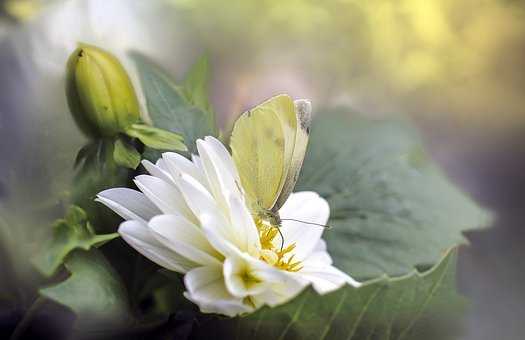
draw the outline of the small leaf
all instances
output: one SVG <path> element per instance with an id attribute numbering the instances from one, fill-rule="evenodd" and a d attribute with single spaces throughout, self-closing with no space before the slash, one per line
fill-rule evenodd
<path id="1" fill-rule="evenodd" d="M 195 142 L 198 138 L 202 138 L 209 135 L 216 136 L 216 130 L 214 114 L 211 110 L 206 110 L 201 107 L 203 102 L 201 95 L 192 95 L 191 101 L 188 100 L 186 90 L 182 87 L 177 86 L 167 75 L 166 72 L 156 65 L 146 57 L 137 53 L 132 53 L 131 56 L 136 64 L 146 99 L 149 116 L 152 120 L 154 126 L 165 129 L 178 134 L 182 136 L 186 145 L 191 153 L 196 153 L 196 147 Z M 191 85 L 202 89 L 203 85 L 195 85 L 200 83 L 198 74 L 205 74 L 202 67 L 198 63 L 196 67 L 195 75 L 189 77 L 194 80 L 188 80 Z"/>
<path id="2" fill-rule="evenodd" d="M 77 314 L 77 328 L 101 330 L 123 324 L 130 320 L 126 291 L 117 274 L 101 253 L 95 249 L 88 251 L 76 251 L 71 254 L 66 261 L 65 266 L 71 274 L 66 280 L 56 285 L 39 290 L 42 295 L 68 307 Z"/>
<path id="3" fill-rule="evenodd" d="M 74 167 L 75 169 L 83 162 L 88 158 L 90 154 L 92 154 L 96 152 L 96 143 L 88 143 L 79 150 L 75 159 L 74 163 Z"/>
<path id="4" fill-rule="evenodd" d="M 114 138 L 107 138 L 94 141 L 93 152 L 90 152 L 86 159 L 78 170 L 75 177 L 69 193 L 72 203 L 84 209 L 88 215 L 91 223 L 96 231 L 100 233 L 114 232 L 120 223 L 120 218 L 109 209 L 101 209 L 101 204 L 95 201 L 94 199 L 98 193 L 106 189 L 114 187 L 123 187 L 129 185 L 129 181 L 133 173 L 130 169 L 119 166 L 115 163 L 113 152 L 114 144 Z"/>
<path id="5" fill-rule="evenodd" d="M 168 131 L 143 124 L 133 124 L 126 130 L 126 134 L 131 137 L 137 138 L 145 145 L 155 149 L 162 150 L 187 151 L 187 149 L 183 142 L 183 138 L 179 135 Z"/>
<path id="6" fill-rule="evenodd" d="M 122 141 L 119 137 L 114 143 L 113 156 L 116 164 L 132 169 L 136 169 L 140 162 L 141 157 L 137 150 L 132 146 Z"/>
<path id="7" fill-rule="evenodd" d="M 403 119 L 372 120 L 342 111 L 319 114 L 312 124 L 309 147 L 296 191 L 313 190 L 328 200 L 330 207 L 330 219 L 328 223 L 332 228 L 323 235 L 336 266 L 357 279 L 368 279 L 383 275 L 398 276 L 406 274 L 418 265 L 433 266 L 446 249 L 466 242 L 463 231 L 486 226 L 490 221 L 490 216 L 446 178 L 426 154 L 415 128 Z"/>
<path id="8" fill-rule="evenodd" d="M 75 249 L 82 249 L 87 250 L 93 247 L 99 246 L 119 236 L 117 233 L 101 235 L 96 235 L 87 219 L 85 211 L 76 206 L 71 206 L 66 215 L 65 219 L 60 219 L 56 221 L 53 227 L 53 236 L 42 248 L 36 256 L 32 258 L 32 262 L 40 272 L 47 276 L 51 276 L 64 261 L 67 256 Z"/>
<path id="9" fill-rule="evenodd" d="M 310 288 L 288 303 L 275 308 L 266 307 L 255 313 L 244 317 L 238 317 L 233 319 L 217 318 L 196 329 L 191 339 L 203 339 L 211 337 L 229 339 L 285 339 L 289 340 L 310 339 L 337 339 L 353 340 L 368 339 L 387 340 L 454 339 L 461 327 L 460 322 L 465 306 L 465 299 L 456 293 L 456 282 L 455 278 L 457 253 L 455 250 L 448 252 L 441 262 L 428 272 L 421 274 L 415 271 L 408 275 L 394 279 L 384 278 L 372 281 L 359 288 L 348 286 L 321 297 Z M 434 322 L 440 324 L 439 333 L 432 326 Z"/>
<path id="10" fill-rule="evenodd" d="M 195 106 L 204 111 L 211 111 L 211 107 L 208 98 L 209 69 L 208 57 L 204 55 L 197 60 L 187 74 L 184 80 L 183 85 L 184 92 L 188 101 Z"/>

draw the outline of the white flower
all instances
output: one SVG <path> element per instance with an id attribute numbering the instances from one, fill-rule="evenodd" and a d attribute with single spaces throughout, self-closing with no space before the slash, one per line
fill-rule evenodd
<path id="1" fill-rule="evenodd" d="M 191 161 L 175 153 L 164 153 L 155 165 L 147 161 L 142 162 L 151 175 L 140 175 L 134 180 L 141 192 L 125 188 L 115 188 L 101 192 L 97 199 L 127 220 L 120 225 L 119 232 L 125 241 L 145 256 L 165 268 L 184 274 L 185 296 L 199 306 L 202 312 L 218 313 L 230 316 L 251 312 L 263 305 L 275 306 L 290 300 L 310 283 L 320 295 L 332 291 L 347 283 L 357 286 L 357 282 L 333 266 L 322 237 L 323 228 L 308 225 L 286 219 L 300 220 L 325 225 L 329 215 L 329 204 L 314 192 L 300 192 L 292 194 L 279 212 L 283 222 L 280 228 L 284 241 L 283 248 L 276 228 L 259 225 L 253 218 L 245 203 L 237 171 L 230 155 L 221 142 L 211 136 L 197 142 L 199 156 L 193 156 Z"/>

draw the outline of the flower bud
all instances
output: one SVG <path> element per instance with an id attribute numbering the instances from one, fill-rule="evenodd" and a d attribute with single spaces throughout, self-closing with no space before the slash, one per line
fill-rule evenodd
<path id="1" fill-rule="evenodd" d="M 113 136 L 123 131 L 132 124 L 138 122 L 140 118 L 139 104 L 130 79 L 122 65 L 114 55 L 94 46 L 80 44 L 69 58 L 67 66 L 66 93 L 70 110 L 77 124 L 84 133 L 91 137 Z"/>

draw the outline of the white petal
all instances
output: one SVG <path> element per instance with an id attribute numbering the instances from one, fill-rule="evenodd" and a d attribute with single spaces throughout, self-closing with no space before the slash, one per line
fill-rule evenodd
<path id="1" fill-rule="evenodd" d="M 232 317 L 236 315 L 253 311 L 252 307 L 242 302 L 242 299 L 236 298 L 229 293 L 225 287 L 221 266 L 209 266 L 196 268 L 188 272 L 184 277 L 185 286 L 187 290 L 184 294 L 185 297 L 197 304 L 202 312 L 207 313 L 220 313 Z"/>
<path id="2" fill-rule="evenodd" d="M 269 283 L 264 281 L 265 280 L 257 275 L 255 266 L 251 266 L 251 261 L 247 261 L 241 257 L 233 256 L 228 258 L 224 261 L 223 270 L 225 283 L 228 290 L 234 296 L 241 298 L 251 295 L 259 294 L 265 291 L 268 287 Z"/>
<path id="3" fill-rule="evenodd" d="M 173 185 L 172 185 L 157 177 L 146 175 L 141 175 L 136 177 L 134 181 L 138 188 L 165 214 L 178 214 L 183 216 L 191 221 L 195 222 L 196 221 L 195 217 L 184 200 L 182 195 L 179 189 Z"/>
<path id="4" fill-rule="evenodd" d="M 207 239 L 213 247 L 226 257 L 229 256 L 238 254 L 240 251 L 236 245 L 230 240 L 232 237 L 227 231 L 225 227 L 226 223 L 224 218 L 221 218 L 216 215 L 203 213 L 200 216 L 201 225 L 202 229 L 205 234 Z"/>
<path id="5" fill-rule="evenodd" d="M 261 305 L 266 304 L 272 307 L 281 304 L 290 300 L 302 291 L 301 290 L 307 286 L 309 282 L 294 273 L 287 272 L 279 269 L 244 253 L 239 253 L 229 257 L 224 262 L 224 278 L 228 291 L 233 295 L 240 297 L 250 296 L 255 305 Z M 253 282 L 254 279 L 260 282 Z"/>
<path id="6" fill-rule="evenodd" d="M 203 185 L 193 177 L 183 173 L 176 181 L 190 208 L 199 220 L 201 225 L 205 231 L 214 234 L 213 239 L 221 238 L 236 245 L 244 251 L 252 252 L 253 248 L 257 246 L 258 242 L 258 235 L 252 218 L 248 211 L 243 207 L 243 203 L 239 202 L 240 198 L 232 197 L 232 203 L 235 207 L 231 210 L 233 222 L 229 220 L 229 216 L 225 216 L 224 212 L 228 212 L 228 208 L 229 204 L 224 204 L 220 207 L 217 201 Z M 227 249 L 219 244 L 213 244 L 222 252 Z M 216 174 L 220 177 L 223 175 Z M 220 239 L 218 243 L 222 243 Z"/>
<path id="7" fill-rule="evenodd" d="M 332 265 L 333 262 L 332 259 L 328 253 L 327 250 L 326 242 L 322 239 L 320 239 L 313 252 L 304 260 L 309 262 L 307 263 L 315 263 L 320 266 L 327 265 Z"/>
<path id="8" fill-rule="evenodd" d="M 201 229 L 182 217 L 173 215 L 161 215 L 153 218 L 147 225 L 153 230 L 153 236 L 160 242 L 168 248 L 178 253 L 196 263 L 203 265 L 220 265 L 222 258 L 209 243 L 206 239 Z"/>
<path id="9" fill-rule="evenodd" d="M 105 190 L 99 193 L 96 200 L 97 201 L 102 203 L 114 211 L 123 218 L 127 220 L 134 220 L 147 221 L 152 218 L 152 217 L 161 213 L 159 209 L 147 199 L 145 195 L 138 191 L 126 188 L 114 188 Z"/>
<path id="10" fill-rule="evenodd" d="M 191 156 L 193 164 L 196 166 L 200 173 L 204 175 L 205 173 L 204 168 L 204 164 L 203 166 L 201 158 L 198 155 L 192 154 Z M 204 185 L 206 186 L 210 185 L 208 184 Z"/>
<path id="11" fill-rule="evenodd" d="M 182 175 L 178 181 L 178 185 L 185 198 L 193 212 L 197 217 L 204 232 L 207 238 L 213 246 L 216 249 L 226 256 L 231 252 L 231 248 L 234 247 L 236 240 L 235 230 L 232 228 L 231 224 L 218 207 L 215 201 L 209 192 L 197 181 L 193 177 L 186 175 Z"/>
<path id="12" fill-rule="evenodd" d="M 203 223 L 202 218 L 204 215 L 211 216 L 213 221 L 220 230 L 217 230 L 222 234 L 226 234 L 226 229 L 229 225 L 223 211 L 218 207 L 216 202 L 212 196 L 201 183 L 194 179 L 193 177 L 184 174 L 178 178 L 177 184 L 193 214 L 198 218 L 202 225 Z"/>
<path id="13" fill-rule="evenodd" d="M 126 221 L 120 225 L 118 232 L 126 242 L 143 255 L 152 261 L 165 268 L 181 273 L 185 273 L 196 266 L 196 264 L 176 253 L 166 248 L 152 236 L 146 224 L 136 221 Z"/>
<path id="14" fill-rule="evenodd" d="M 174 183 L 173 179 L 169 173 L 161 168 L 159 165 L 154 164 L 147 160 L 143 160 L 141 163 L 145 168 L 151 175 L 159 178 L 170 184 Z"/>
<path id="15" fill-rule="evenodd" d="M 266 290 L 260 294 L 253 296 L 252 300 L 256 305 L 263 304 L 273 307 L 280 305 L 292 300 L 307 286 L 307 282 L 304 280 L 302 284 L 300 280 L 290 280 L 288 284 L 277 285 L 277 284 L 272 285 L 271 289 Z"/>
<path id="16" fill-rule="evenodd" d="M 255 273 L 264 280 L 269 283 L 269 288 L 260 294 L 255 296 L 255 301 L 260 300 L 264 301 L 264 304 L 274 307 L 287 302 L 291 300 L 295 297 L 308 285 L 308 281 L 303 279 L 295 273 L 284 271 L 268 265 L 264 268 L 260 267 Z"/>
<path id="17" fill-rule="evenodd" d="M 298 260 L 306 258 L 316 248 L 325 228 L 319 226 L 311 225 L 295 221 L 286 220 L 291 219 L 320 224 L 326 224 L 329 216 L 329 206 L 327 201 L 314 192 L 300 192 L 291 194 L 279 212 L 281 219 L 283 220 L 281 230 L 283 234 L 286 244 L 296 243 L 295 255 Z"/>
<path id="18" fill-rule="evenodd" d="M 346 284 L 349 284 L 355 287 L 359 287 L 361 284 L 340 270 L 330 265 L 324 265 L 317 263 L 310 263 L 308 260 L 302 263 L 304 267 L 297 273 L 302 278 L 310 282 L 315 290 L 320 294 L 325 294 L 333 291 L 341 287 Z"/>
<path id="19" fill-rule="evenodd" d="M 229 152 L 221 142 L 212 136 L 207 136 L 202 140 L 198 140 L 197 143 L 201 163 L 206 173 L 206 167 L 209 167 L 210 164 L 205 164 L 204 159 L 206 156 L 207 160 L 219 174 L 225 177 L 222 181 L 230 181 L 224 183 L 226 189 L 233 189 L 237 190 L 238 186 L 234 182 L 240 183 L 240 178 L 238 174 L 237 169 Z"/>
<path id="20" fill-rule="evenodd" d="M 314 251 L 321 251 L 325 252 L 327 251 L 327 247 L 326 242 L 322 239 L 321 238 L 314 249 Z"/>
<path id="21" fill-rule="evenodd" d="M 162 160 L 172 177 L 175 178 L 180 177 L 183 173 L 192 177 L 205 187 L 207 188 L 207 183 L 203 171 L 200 169 L 193 163 L 182 155 L 172 152 L 167 152 L 162 154 Z"/>
<path id="22" fill-rule="evenodd" d="M 325 265 L 332 265 L 333 261 L 329 255 L 326 251 L 314 251 L 314 252 L 310 254 L 306 260 L 307 261 L 311 263 L 316 263 L 320 265 L 320 266 Z"/>
<path id="23" fill-rule="evenodd" d="M 162 170 L 169 174 L 170 174 L 170 178 L 171 176 L 169 169 L 166 162 L 165 162 L 163 158 L 159 158 L 156 162 L 155 165 Z"/>
<path id="24" fill-rule="evenodd" d="M 252 216 L 243 202 L 235 195 L 230 195 L 229 199 L 230 213 L 232 228 L 231 233 L 235 236 L 236 245 L 243 251 L 253 255 L 260 249 L 260 243 L 258 231 Z"/>
<path id="25" fill-rule="evenodd" d="M 230 154 L 223 144 L 217 139 L 211 136 L 208 136 L 203 139 L 206 141 L 207 145 L 214 153 L 220 160 L 223 166 L 229 173 L 229 174 L 233 176 L 235 180 L 240 182 L 240 180 L 236 167 Z"/>
<path id="26" fill-rule="evenodd" d="M 221 158 L 216 152 L 217 147 L 211 138 L 209 142 L 204 140 L 199 139 L 196 142 L 200 158 L 204 167 L 204 171 L 214 197 L 222 209 L 228 209 L 227 201 L 230 194 L 237 194 L 240 198 L 241 194 L 239 188 L 240 181 L 236 180 L 232 171 L 229 166 L 225 164 Z M 223 148 L 222 143 L 220 146 Z"/>

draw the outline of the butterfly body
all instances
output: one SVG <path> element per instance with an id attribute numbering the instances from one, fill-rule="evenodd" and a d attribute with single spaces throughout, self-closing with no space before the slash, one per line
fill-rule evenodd
<path id="1" fill-rule="evenodd" d="M 254 217 L 259 220 L 265 225 L 276 227 L 280 227 L 282 222 L 279 214 L 280 213 L 269 210 L 262 210 L 257 213 L 256 213 Z"/>

